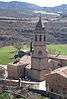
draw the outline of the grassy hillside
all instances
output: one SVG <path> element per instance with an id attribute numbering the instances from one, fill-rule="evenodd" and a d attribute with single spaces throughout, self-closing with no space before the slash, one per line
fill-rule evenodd
<path id="1" fill-rule="evenodd" d="M 6 47 L 0 48 L 0 64 L 8 64 L 10 62 L 14 62 L 15 61 L 14 56 L 16 53 L 13 53 L 18 50 L 14 47 L 12 46 L 8 46 Z M 49 54 L 58 54 L 58 53 L 60 50 L 62 55 L 67 55 L 67 45 L 47 45 L 47 49 Z M 21 51 L 22 50 L 29 50 L 29 46 L 24 45 L 26 46 L 22 47 Z"/>
<path id="2" fill-rule="evenodd" d="M 33 12 L 32 11 L 36 10 L 40 11 L 38 10 L 42 11 L 45 10 L 43 11 L 50 12 L 56 12 L 57 14 L 58 11 L 62 11 L 63 13 L 67 11 L 67 4 L 63 4 L 59 6 L 53 7 L 42 7 L 29 3 L 16 1 L 6 2 L 2 2 L 1 0 L 0 5 L 0 9 L 7 9 L 7 11 L 12 10 L 18 10 L 29 11 Z"/>

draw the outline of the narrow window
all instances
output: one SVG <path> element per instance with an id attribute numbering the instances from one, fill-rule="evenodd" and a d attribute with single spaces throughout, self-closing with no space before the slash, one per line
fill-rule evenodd
<path id="1" fill-rule="evenodd" d="M 44 36 L 44 42 L 45 40 L 45 34 Z"/>
<path id="2" fill-rule="evenodd" d="M 37 41 L 37 35 L 35 35 L 35 41 Z"/>
<path id="3" fill-rule="evenodd" d="M 51 92 L 53 92 L 53 89 L 51 89 Z"/>
<path id="4" fill-rule="evenodd" d="M 39 40 L 40 42 L 41 40 L 41 34 Z"/>

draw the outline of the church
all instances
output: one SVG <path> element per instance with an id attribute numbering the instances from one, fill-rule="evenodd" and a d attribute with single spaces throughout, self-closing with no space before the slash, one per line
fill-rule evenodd
<path id="1" fill-rule="evenodd" d="M 33 34 L 34 32 L 32 42 L 34 48 L 35 49 L 31 51 L 32 53 L 31 54 L 31 58 L 30 56 L 23 56 L 18 63 L 15 64 L 11 63 L 8 64 L 8 77 L 14 78 L 18 79 L 18 78 L 26 76 L 32 80 L 37 81 L 42 81 L 46 78 L 43 78 L 46 76 L 43 76 L 49 72 L 48 59 L 46 49 L 46 38 L 47 32 L 43 26 L 41 21 L 41 17 L 40 15 L 39 20 L 34 31 L 33 30 Z M 25 57 L 28 58 L 24 60 L 26 61 L 24 63 L 23 60 Z M 14 74 L 13 71 L 13 70 L 15 70 Z"/>
<path id="2" fill-rule="evenodd" d="M 63 55 L 57 55 L 57 58 L 56 55 L 48 55 L 48 52 L 46 50 L 46 38 L 47 32 L 45 28 L 42 23 L 41 17 L 40 15 L 38 22 L 37 22 L 35 30 L 33 32 L 33 36 L 31 44 L 30 51 L 31 55 L 30 56 L 26 55 L 21 58 L 20 60 L 15 63 L 9 63 L 7 67 L 8 75 L 8 79 L 15 80 L 15 83 L 13 80 L 14 85 L 18 79 L 21 78 L 22 82 L 21 80 L 22 84 L 20 85 L 24 86 L 25 85 L 29 85 L 31 89 L 32 88 L 42 90 L 43 90 L 47 91 L 46 90 L 54 92 L 61 94 L 62 94 L 66 93 L 65 95 L 67 95 L 66 91 L 63 89 L 66 89 L 67 90 L 67 82 L 66 84 L 67 80 L 67 56 Z M 33 44 L 33 48 L 32 50 L 32 46 Z M 11 83 L 12 85 L 12 82 Z"/>

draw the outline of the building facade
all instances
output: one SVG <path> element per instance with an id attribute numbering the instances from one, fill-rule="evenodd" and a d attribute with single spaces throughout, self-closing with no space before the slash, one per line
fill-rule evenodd
<path id="1" fill-rule="evenodd" d="M 50 73 L 45 75 L 45 78 L 46 82 L 50 83 L 49 84 L 49 90 L 56 93 L 63 95 L 67 97 L 67 66 L 59 68 L 58 68 L 53 71 Z"/>

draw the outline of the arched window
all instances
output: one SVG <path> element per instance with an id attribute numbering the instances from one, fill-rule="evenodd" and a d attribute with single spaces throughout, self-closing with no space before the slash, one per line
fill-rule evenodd
<path id="1" fill-rule="evenodd" d="M 38 54 L 38 56 L 41 56 L 42 55 L 42 51 L 39 51 Z"/>
<path id="2" fill-rule="evenodd" d="M 39 41 L 41 41 L 41 36 L 40 34 Z"/>
<path id="3" fill-rule="evenodd" d="M 45 34 L 44 36 L 44 42 L 45 40 Z"/>
<path id="4" fill-rule="evenodd" d="M 37 41 L 37 35 L 35 35 L 35 41 Z"/>

